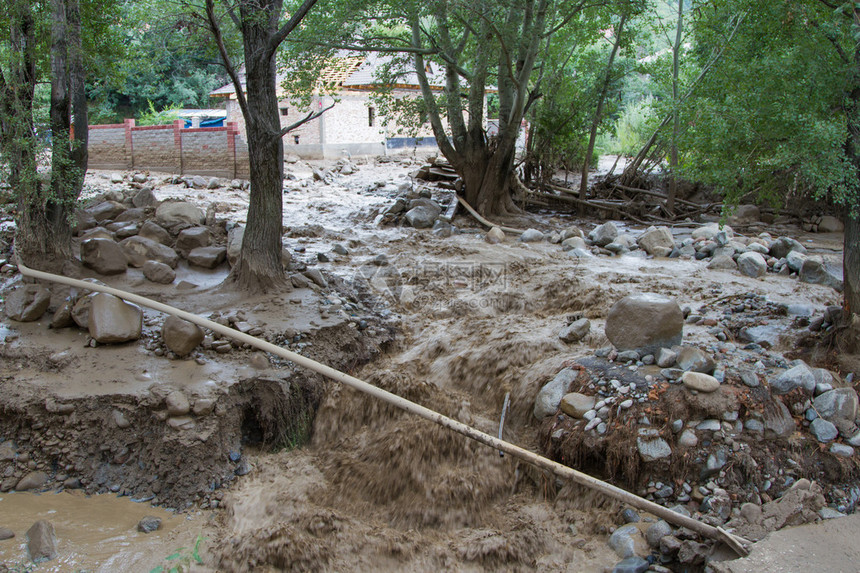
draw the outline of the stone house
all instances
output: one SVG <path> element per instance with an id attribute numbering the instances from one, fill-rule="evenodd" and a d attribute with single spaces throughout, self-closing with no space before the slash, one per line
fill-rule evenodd
<path id="1" fill-rule="evenodd" d="M 425 123 L 415 133 L 391 121 L 384 121 L 371 95 L 383 88 L 390 89 L 394 98 L 420 98 L 421 94 L 416 73 L 410 72 L 401 73 L 397 84 L 382 86 L 375 77 L 375 70 L 387 61 L 385 57 L 370 54 L 358 56 L 341 55 L 338 64 L 323 72 L 321 81 L 336 88 L 334 96 L 317 94 L 312 98 L 311 109 L 322 109 L 334 103 L 334 107 L 318 118 L 301 126 L 284 137 L 285 154 L 293 154 L 305 159 L 318 159 L 362 155 L 381 155 L 412 152 L 417 148 L 431 151 L 437 148 L 429 123 Z M 209 97 L 226 99 L 227 121 L 237 123 L 240 134 L 245 135 L 245 126 L 232 82 L 211 92 Z M 282 88 L 279 80 L 279 91 L 281 126 L 290 125 L 308 113 L 309 109 L 300 109 L 290 102 L 289 95 Z M 440 70 L 431 68 L 427 70 L 434 89 L 441 89 L 444 79 Z"/>

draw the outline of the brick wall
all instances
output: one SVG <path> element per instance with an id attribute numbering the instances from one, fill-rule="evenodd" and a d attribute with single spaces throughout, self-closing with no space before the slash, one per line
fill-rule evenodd
<path id="1" fill-rule="evenodd" d="M 125 124 L 97 125 L 90 126 L 89 137 L 89 167 L 97 169 L 132 169 L 157 171 L 173 173 L 247 179 L 249 175 L 247 144 L 243 140 L 237 125 L 230 121 L 226 127 L 183 129 L 184 122 L 178 120 L 171 125 L 155 126 L 135 126 L 134 120 L 126 120 Z"/>

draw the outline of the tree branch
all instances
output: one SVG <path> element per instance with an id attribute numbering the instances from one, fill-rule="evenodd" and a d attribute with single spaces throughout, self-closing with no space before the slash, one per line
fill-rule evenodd
<path id="1" fill-rule="evenodd" d="M 291 131 L 295 129 L 308 122 L 315 120 L 334 107 L 337 104 L 333 103 L 325 108 L 317 112 L 312 112 L 303 118 L 296 122 L 292 124 L 281 129 L 280 136 L 282 137 Z"/>
<path id="2" fill-rule="evenodd" d="M 214 12 L 214 0 L 206 0 L 206 13 L 209 26 L 215 40 L 225 68 L 233 83 L 236 91 L 236 97 L 243 115 L 246 119 L 250 116 L 244 91 L 238 73 L 233 65 L 226 48 L 218 20 Z"/>
<path id="3" fill-rule="evenodd" d="M 305 0 L 296 12 L 270 39 L 268 47 L 269 55 L 274 54 L 278 47 L 286 38 L 300 23 L 314 5 L 316 4 L 317 0 Z"/>

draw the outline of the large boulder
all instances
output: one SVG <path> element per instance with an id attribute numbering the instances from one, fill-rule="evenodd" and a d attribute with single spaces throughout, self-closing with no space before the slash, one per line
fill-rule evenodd
<path id="1" fill-rule="evenodd" d="M 537 419 L 541 420 L 555 413 L 559 407 L 563 397 L 567 394 L 570 386 L 576 379 L 579 373 L 578 371 L 571 368 L 565 368 L 558 373 L 554 378 L 543 386 L 537 395 L 533 411 L 534 415 Z"/>
<path id="2" fill-rule="evenodd" d="M 210 230 L 206 227 L 199 226 L 186 229 L 180 232 L 176 240 L 174 248 L 181 255 L 187 257 L 189 252 L 197 248 L 210 246 L 211 236 Z"/>
<path id="3" fill-rule="evenodd" d="M 51 560 L 57 557 L 56 538 L 54 527 L 51 523 L 45 520 L 38 520 L 26 531 L 27 543 L 27 547 L 30 558 L 34 563 L 40 563 Z"/>
<path id="4" fill-rule="evenodd" d="M 743 275 L 755 278 L 762 276 L 767 272 L 767 263 L 763 256 L 756 252 L 749 251 L 740 255 L 737 260 L 737 265 L 739 270 Z"/>
<path id="5" fill-rule="evenodd" d="M 856 391 L 852 388 L 838 388 L 823 393 L 816 397 L 813 403 L 813 407 L 820 417 L 831 422 L 845 435 L 850 435 L 856 430 L 855 421 L 860 413 L 860 405 Z"/>
<path id="6" fill-rule="evenodd" d="M 169 266 L 159 261 L 145 261 L 142 270 L 144 277 L 153 282 L 160 284 L 170 284 L 176 279 L 176 272 Z"/>
<path id="7" fill-rule="evenodd" d="M 640 350 L 650 353 L 657 352 L 660 348 L 680 345 L 684 321 L 683 313 L 677 302 L 664 296 L 652 293 L 641 293 L 627 296 L 614 304 L 610 310 L 606 320 L 605 333 L 610 342 L 619 350 Z"/>
<path id="8" fill-rule="evenodd" d="M 769 251 L 770 256 L 779 259 L 784 258 L 792 251 L 798 251 L 802 254 L 806 254 L 806 248 L 793 238 L 783 236 L 773 241 L 770 246 Z"/>
<path id="9" fill-rule="evenodd" d="M 149 239 L 167 246 L 170 246 L 172 240 L 169 232 L 155 222 L 149 221 L 143 223 L 138 233 L 138 236 Z"/>
<path id="10" fill-rule="evenodd" d="M 169 316 L 165 321 L 162 327 L 162 339 L 167 348 L 179 356 L 184 356 L 188 354 L 202 342 L 204 337 L 203 331 L 195 324 L 174 316 Z"/>
<path id="11" fill-rule="evenodd" d="M 566 414 L 574 418 L 581 419 L 589 411 L 593 409 L 596 403 L 596 398 L 593 396 L 589 396 L 578 393 L 569 393 L 564 395 L 560 403 L 561 410 Z"/>
<path id="12" fill-rule="evenodd" d="M 103 238 L 94 238 L 82 241 L 80 247 L 81 260 L 84 266 L 88 267 L 103 275 L 109 275 L 120 274 L 126 272 L 128 265 L 128 258 L 123 249 L 119 244 L 112 240 Z"/>
<path id="13" fill-rule="evenodd" d="M 196 265 L 204 268 L 211 269 L 216 267 L 226 260 L 227 247 L 213 246 L 211 247 L 199 247 L 194 249 L 188 253 L 187 259 L 190 264 Z"/>
<path id="14" fill-rule="evenodd" d="M 638 246 L 650 255 L 659 256 L 667 256 L 671 253 L 675 246 L 674 238 L 670 229 L 664 226 L 656 227 L 652 226 L 641 235 L 637 240 Z"/>
<path id="15" fill-rule="evenodd" d="M 589 233 L 589 237 L 593 243 L 601 247 L 604 247 L 614 241 L 618 236 L 618 230 L 615 224 L 611 221 L 610 221 L 595 228 Z"/>
<path id="16" fill-rule="evenodd" d="M 711 356 L 697 347 L 688 346 L 684 346 L 677 352 L 676 363 L 678 368 L 687 372 L 693 372 L 709 374 L 713 372 L 715 368 L 715 362 Z"/>
<path id="17" fill-rule="evenodd" d="M 818 233 L 825 233 L 844 232 L 844 224 L 838 218 L 828 215 L 822 217 L 818 224 Z"/>
<path id="18" fill-rule="evenodd" d="M 40 285 L 26 285 L 17 288 L 7 296 L 5 306 L 5 313 L 10 319 L 21 322 L 31 322 L 37 320 L 42 317 L 47 310 L 50 304 L 51 296 L 49 291 Z"/>
<path id="19" fill-rule="evenodd" d="M 840 292 L 843 290 L 843 279 L 840 270 L 829 266 L 819 257 L 809 258 L 804 260 L 799 272 L 799 281 L 808 283 L 829 286 Z"/>
<path id="20" fill-rule="evenodd" d="M 709 223 L 693 230 L 691 236 L 694 240 L 698 240 L 702 239 L 707 240 L 715 239 L 719 233 L 724 232 L 727 239 L 731 239 L 734 235 L 733 229 L 728 224 L 721 227 L 718 223 L 714 222 L 713 223 Z"/>
<path id="21" fill-rule="evenodd" d="M 97 222 L 100 222 L 108 220 L 113 220 L 121 213 L 126 210 L 126 207 L 121 203 L 114 201 L 105 201 L 88 209 L 89 212 Z"/>
<path id="22" fill-rule="evenodd" d="M 765 405 L 762 420 L 766 436 L 785 439 L 791 437 L 796 430 L 796 423 L 787 406 L 780 399 L 776 399 Z"/>
<path id="23" fill-rule="evenodd" d="M 194 225 L 203 225 L 205 222 L 205 212 L 195 205 L 187 202 L 164 202 L 157 207 L 156 212 L 157 222 L 163 226 L 170 227 L 178 223 L 188 223 Z"/>
<path id="24" fill-rule="evenodd" d="M 131 265 L 138 268 L 142 267 L 147 260 L 154 260 L 166 264 L 172 268 L 176 268 L 179 261 L 179 256 L 172 248 L 147 238 L 139 236 L 134 236 L 123 240 L 120 243 L 127 255 Z"/>
<path id="25" fill-rule="evenodd" d="M 442 210 L 438 211 L 428 206 L 420 205 L 411 209 L 406 213 L 405 218 L 409 225 L 415 228 L 431 228 Z"/>
<path id="26" fill-rule="evenodd" d="M 140 339 L 142 328 L 142 311 L 138 306 L 130 304 L 115 296 L 105 293 L 96 293 L 91 297 L 92 301 L 89 316 L 89 333 L 98 343 L 120 343 Z"/>
<path id="27" fill-rule="evenodd" d="M 802 362 L 787 370 L 774 379 L 770 381 L 771 391 L 776 394 L 786 394 L 797 388 L 802 388 L 811 395 L 814 391 L 816 386 L 816 378 L 814 373 L 806 364 Z"/>
<path id="28" fill-rule="evenodd" d="M 132 199 L 132 202 L 135 207 L 140 208 L 157 205 L 158 202 L 151 188 L 147 186 L 142 188 L 136 193 Z"/>

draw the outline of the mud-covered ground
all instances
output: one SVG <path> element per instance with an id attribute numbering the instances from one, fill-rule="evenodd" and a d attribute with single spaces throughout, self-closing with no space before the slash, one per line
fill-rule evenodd
<path id="1" fill-rule="evenodd" d="M 86 332 L 77 328 L 49 329 L 50 315 L 33 323 L 0 322 L 0 442 L 13 444 L 3 478 L 11 485 L 29 472 L 45 472 L 47 491 L 31 509 L 19 493 L 0 493 L 0 527 L 12 528 L 17 537 L 0 543 L 0 564 L 26 563 L 24 530 L 47 511 L 41 504 L 56 489 L 112 496 L 59 498 L 56 511 L 80 528 L 104 528 L 106 538 L 123 539 L 109 551 L 96 550 L 99 535 L 87 535 L 58 562 L 42 564 L 37 570 L 140 570 L 153 568 L 178 547 L 190 547 L 202 536 L 203 570 L 460 570 L 529 570 L 602 571 L 620 560 L 607 544 L 608 533 L 622 523 L 619 504 L 544 474 L 509 457 L 252 349 L 225 346 L 212 337 L 185 359 L 173 358 L 160 341 L 161 314 L 146 310 L 143 338 L 123 345 L 92 345 Z M 467 216 L 457 215 L 453 236 L 386 223 L 385 208 L 424 187 L 408 176 L 420 163 L 407 160 L 354 162 L 355 172 L 346 175 L 302 162 L 287 165 L 284 200 L 284 240 L 296 270 L 320 269 L 326 286 L 306 284 L 279 295 L 252 298 L 220 285 L 229 267 L 204 272 L 181 261 L 174 284 L 156 285 L 131 268 L 117 279 L 81 269 L 81 274 L 230 324 L 247 323 L 263 336 L 494 435 L 507 394 L 510 399 L 503 438 L 534 451 L 543 451 L 541 422 L 533 417 L 535 395 L 558 371 L 608 345 L 602 326 L 611 305 L 629 293 L 656 291 L 703 315 L 723 301 L 763 294 L 769 305 L 807 305 L 817 315 L 841 300 L 836 290 L 771 273 L 757 279 L 707 268 L 707 261 L 638 256 L 575 258 L 551 242 L 523 243 L 510 236 L 498 245 L 484 241 L 484 229 Z M 90 172 L 85 200 L 95 201 L 108 193 L 150 186 L 158 200 L 177 198 L 198 204 L 229 224 L 244 223 L 248 191 L 226 185 L 213 189 L 189 189 L 172 176 L 151 173 L 145 182 L 111 182 L 111 173 Z M 111 514 L 84 520 L 95 503 L 113 503 L 115 515 L 128 515 L 134 500 L 151 512 L 178 509 L 182 527 L 171 524 L 157 541 L 137 533 L 114 533 Z M 835 262 L 842 257 L 840 234 L 804 234 L 796 225 L 737 228 L 736 233 L 788 235 Z M 761 312 L 756 318 L 781 330 L 769 357 L 798 351 L 804 328 L 787 315 Z M 533 213 L 503 222 L 512 226 L 558 232 L 576 223 L 587 232 L 597 223 L 566 215 Z M 614 475 L 591 458 L 587 469 L 644 495 L 656 492 L 655 481 L 676 478 L 662 466 L 659 474 Z M 580 316 L 591 320 L 591 332 L 578 343 L 561 342 L 558 331 Z M 713 345 L 713 323 L 685 324 L 684 344 Z M 167 396 L 176 389 L 189 398 L 191 410 L 185 421 L 168 414 Z M 815 477 L 845 490 L 851 485 L 824 466 Z M 21 277 L 9 267 L 1 276 L 5 289 L 17 285 Z M 449 192 L 430 187 L 434 199 L 445 205 L 454 199 Z M 844 366 L 823 355 L 835 373 L 848 374 Z M 725 362 L 735 364 L 744 358 L 730 349 Z M 692 229 L 680 225 L 674 232 L 681 239 Z M 70 293 L 56 288 L 55 304 Z"/>

